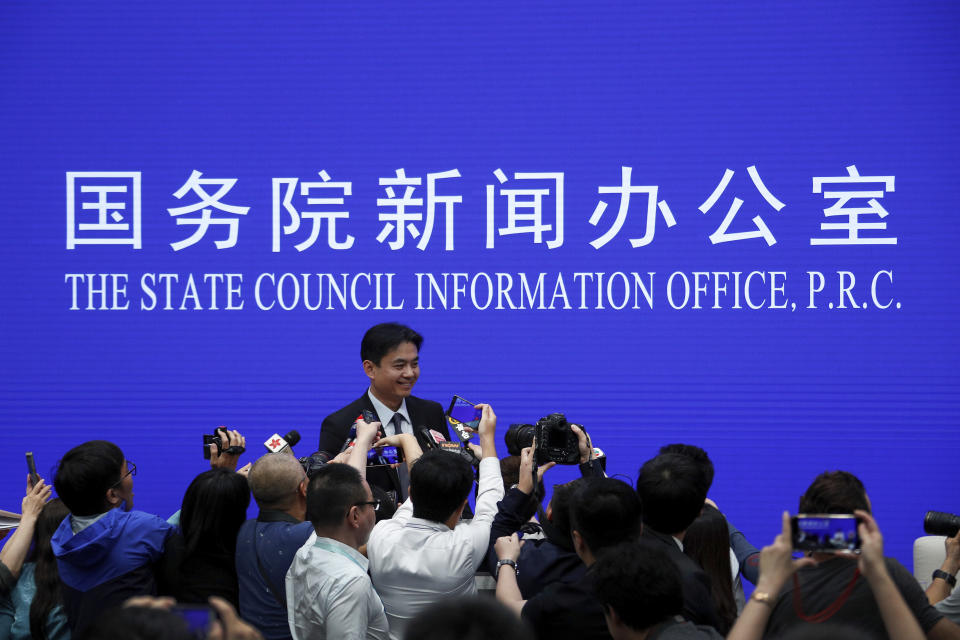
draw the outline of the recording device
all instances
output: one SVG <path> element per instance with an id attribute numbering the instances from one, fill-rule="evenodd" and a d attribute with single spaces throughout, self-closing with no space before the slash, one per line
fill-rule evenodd
<path id="1" fill-rule="evenodd" d="M 509 454 L 513 456 L 517 456 L 521 455 L 522 449 L 531 446 L 535 435 L 536 426 L 523 423 L 515 423 L 510 425 L 504 436 L 505 443 Z"/>
<path id="2" fill-rule="evenodd" d="M 279 453 L 291 450 L 293 446 L 300 442 L 301 436 L 296 430 L 292 430 L 282 436 L 276 433 L 271 436 L 268 440 L 263 443 L 268 452 L 275 453 Z"/>
<path id="3" fill-rule="evenodd" d="M 570 465 L 579 463 L 580 458 L 578 437 L 562 413 L 554 413 L 540 419 L 535 426 L 536 446 L 534 453 L 534 460 L 537 466 L 552 461 L 558 464 Z"/>
<path id="4" fill-rule="evenodd" d="M 214 611 L 211 607 L 205 605 L 187 604 L 176 604 L 170 610 L 186 622 L 191 637 L 202 638 L 206 637 L 211 625 L 216 620 L 216 615 Z"/>
<path id="5" fill-rule="evenodd" d="M 439 449 L 459 455 L 475 467 L 479 467 L 479 460 L 472 450 L 463 443 L 458 443 L 449 441 L 440 433 L 434 430 L 423 427 L 419 429 L 421 436 L 420 441 L 425 443 L 427 449 Z"/>
<path id="6" fill-rule="evenodd" d="M 215 429 L 213 435 L 203 435 L 204 458 L 208 460 L 212 457 L 209 447 L 210 444 L 215 444 L 217 449 L 217 454 L 221 455 L 225 452 L 232 455 L 239 455 L 245 452 L 245 447 L 235 446 L 224 449 L 224 442 L 228 440 L 226 435 L 220 436 L 221 430 L 225 433 L 228 429 L 224 426 L 220 426 Z"/>
<path id="7" fill-rule="evenodd" d="M 857 530 L 858 520 L 854 514 L 798 514 L 791 518 L 793 547 L 796 551 L 836 553 L 841 552 L 852 552 L 859 553 L 861 546 L 861 541 Z"/>
<path id="8" fill-rule="evenodd" d="M 29 483 L 32 489 L 39 481 L 39 476 L 36 469 L 33 453 L 31 452 L 26 452 L 26 462 L 29 475 Z"/>
<path id="9" fill-rule="evenodd" d="M 455 394 L 452 399 L 446 415 L 447 421 L 454 429 L 460 439 L 465 442 L 470 440 L 474 435 L 479 426 L 482 415 L 482 410 L 472 403 Z"/>
<path id="10" fill-rule="evenodd" d="M 394 446 L 386 446 L 378 448 L 371 448 L 367 453 L 367 467 L 380 466 L 386 466 L 400 463 L 404 460 L 401 448 Z"/>
<path id="11" fill-rule="evenodd" d="M 535 452 L 535 462 L 538 466 L 550 461 L 560 464 L 578 464 L 580 459 L 578 435 L 570 428 L 573 423 L 567 422 L 565 415 L 560 413 L 553 413 L 538 420 L 537 425 L 523 424 L 511 424 L 504 437 L 508 452 L 512 455 L 520 455 L 523 448 L 532 446 L 535 438 L 537 445 Z M 576 425 L 582 429 L 582 425 Z"/>
<path id="12" fill-rule="evenodd" d="M 960 515 L 951 514 L 946 512 L 928 511 L 924 517 L 924 531 L 929 535 L 941 535 L 949 537 L 955 537 L 960 529 Z"/>

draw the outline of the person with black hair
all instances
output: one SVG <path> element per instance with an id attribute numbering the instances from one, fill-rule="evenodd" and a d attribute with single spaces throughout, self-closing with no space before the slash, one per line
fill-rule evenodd
<path id="1" fill-rule="evenodd" d="M 410 623 L 404 636 L 405 640 L 533 640 L 533 635 L 526 625 L 518 624 L 514 615 L 504 606 L 495 600 L 484 596 L 469 596 L 433 604 L 416 616 Z"/>
<path id="2" fill-rule="evenodd" d="M 698 518 L 687 528 L 683 541 L 683 552 L 699 564 L 709 577 L 711 586 L 711 593 L 716 604 L 720 625 L 718 631 L 725 635 L 731 628 L 738 614 L 738 610 L 731 579 L 732 572 L 727 521 L 718 509 L 707 503 Z"/>
<path id="3" fill-rule="evenodd" d="M 250 502 L 250 490 L 246 477 L 230 469 L 210 469 L 196 476 L 185 491 L 179 518 L 179 531 L 167 542 L 167 550 L 158 572 L 159 592 L 171 596 L 184 603 L 206 603 L 211 594 L 222 597 L 236 607 L 240 601 L 235 557 L 238 532 L 246 519 L 246 512 Z"/>
<path id="4" fill-rule="evenodd" d="M 378 419 L 386 436 L 402 433 L 414 434 L 423 450 L 429 447 L 422 430 L 427 429 L 436 431 L 449 441 L 450 437 L 442 406 L 438 403 L 413 396 L 412 390 L 420 375 L 419 353 L 424 337 L 405 325 L 390 322 L 376 325 L 367 330 L 362 339 L 360 353 L 363 370 L 370 382 L 369 387 L 360 398 L 324 418 L 321 427 L 318 449 L 331 459 L 340 452 L 349 434 L 351 426 L 366 412 L 372 412 Z M 394 492 L 398 503 L 406 498 L 407 477 L 402 467 L 398 472 L 391 470 L 371 472 L 367 479 L 372 484 Z"/>
<path id="5" fill-rule="evenodd" d="M 644 538 L 662 549 L 676 564 L 680 572 L 684 603 L 683 614 L 686 619 L 698 625 L 709 625 L 715 628 L 721 627 L 716 606 L 712 596 L 710 579 L 700 566 L 683 552 L 683 541 L 686 530 L 699 515 L 704 505 L 708 488 L 707 477 L 699 464 L 686 455 L 677 453 L 664 453 L 650 459 L 641 467 L 637 481 L 637 491 L 644 507 Z"/>
<path id="6" fill-rule="evenodd" d="M 61 605 L 60 579 L 50 540 L 62 521 L 69 515 L 69 510 L 58 497 L 42 506 L 38 516 L 30 516 L 24 508 L 24 517 L 28 520 L 35 519 L 32 536 L 32 551 L 20 570 L 19 578 L 9 597 L 9 619 L 5 622 L 0 619 L 0 637 L 16 640 L 65 640 L 70 638 L 69 626 Z M 0 611 L 0 618 L 5 615 Z"/>
<path id="7" fill-rule="evenodd" d="M 682 618 L 683 595 L 679 572 L 675 564 L 661 549 L 643 540 L 625 542 L 603 552 L 591 568 L 590 575 L 599 600 L 603 606 L 607 627 L 614 640 L 718 640 L 723 637 L 712 627 L 695 625 Z"/>
<path id="8" fill-rule="evenodd" d="M 486 554 L 491 522 L 496 512 L 496 504 L 504 495 L 495 438 L 496 417 L 490 405 L 477 405 L 483 410 L 478 430 L 482 454 L 479 466 L 479 486 L 476 498 L 476 512 L 471 522 L 461 521 L 474 480 L 473 467 L 461 455 L 442 450 L 427 451 L 410 469 L 410 497 L 400 506 L 392 519 L 378 522 L 370 536 L 367 549 L 373 583 L 383 602 L 390 627 L 390 638 L 401 639 L 407 622 L 419 612 L 436 601 L 476 593 L 475 574 Z"/>
<path id="9" fill-rule="evenodd" d="M 858 528 L 863 547 L 861 554 L 812 552 L 800 564 L 784 561 L 777 566 L 788 567 L 789 571 L 767 571 L 771 578 L 779 576 L 768 585 L 764 579 L 763 554 L 761 558 L 760 580 L 743 613 L 749 622 L 760 614 L 769 614 L 763 636 L 776 637 L 796 627 L 814 623 L 849 624 L 879 638 L 898 637 L 890 627 L 908 618 L 914 619 L 929 639 L 960 638 L 960 628 L 942 616 L 929 602 L 915 578 L 896 559 L 883 557 L 882 536 L 871 514 L 871 504 L 862 480 L 847 471 L 832 471 L 818 475 L 799 500 L 799 514 L 855 514 L 860 522 Z M 792 539 L 788 514 L 784 514 L 783 531 L 773 547 L 790 549 Z M 890 616 L 894 607 L 903 612 Z M 777 549 L 765 548 L 764 552 L 770 554 Z"/>
<path id="10" fill-rule="evenodd" d="M 551 499 L 541 516 L 540 524 L 545 537 L 538 540 L 526 539 L 519 556 L 517 582 L 524 599 L 530 599 L 550 583 L 566 579 L 578 579 L 586 570 L 574 549 L 570 531 L 569 503 L 581 478 L 562 485 L 554 485 Z M 520 453 L 517 486 L 506 492 L 491 527 L 487 566 L 491 574 L 495 573 L 498 558 L 495 549 L 496 540 L 518 531 L 538 511 L 543 492 L 534 485 L 533 476 L 534 459 L 532 447 Z M 580 455 L 580 471 L 583 477 L 604 477 L 602 467 L 594 462 L 594 449 L 586 433 L 577 424 L 571 427 L 578 436 Z M 542 477 L 555 463 L 549 462 L 537 469 L 538 485 L 542 486 Z"/>
<path id="11" fill-rule="evenodd" d="M 172 526 L 156 516 L 131 510 L 133 505 L 133 478 L 137 467 L 126 458 L 118 446 L 108 441 L 90 441 L 70 449 L 59 462 L 54 482 L 57 493 L 72 514 L 64 519 L 51 540 L 61 580 L 64 608 L 72 630 L 78 634 L 104 610 L 136 595 L 155 595 L 156 583 L 153 566 L 163 555 L 166 542 L 173 530 Z"/>
<path id="12" fill-rule="evenodd" d="M 316 639 L 365 638 L 384 640 L 388 639 L 388 625 L 383 605 L 367 573 L 368 559 L 360 552 L 376 522 L 375 513 L 380 505 L 362 474 L 352 466 L 332 463 L 323 467 L 311 478 L 307 491 L 307 517 L 316 532 L 297 552 L 286 577 L 286 594 L 288 605 L 288 623 L 294 640 Z"/>
<path id="13" fill-rule="evenodd" d="M 741 574 L 754 584 L 757 579 L 757 575 L 760 550 L 747 540 L 746 536 L 727 519 L 726 523 L 727 535 L 729 540 L 732 583 L 732 588 L 736 605 L 739 612 L 745 603 Z M 678 443 L 661 446 L 659 454 L 672 453 L 685 455 L 696 463 L 702 470 L 707 487 L 707 495 L 712 485 L 715 473 L 715 469 L 712 461 L 705 450 L 695 445 Z M 707 498 L 706 503 L 717 509 L 717 504 Z"/>
<path id="14" fill-rule="evenodd" d="M 584 478 L 572 501 L 571 512 L 571 535 L 576 553 L 587 568 L 586 575 L 579 577 L 569 577 L 553 583 L 528 600 L 524 600 L 517 584 L 517 560 L 520 555 L 521 543 L 516 534 L 500 538 L 495 546 L 499 558 L 498 563 L 496 596 L 499 601 L 518 614 L 533 628 L 538 638 L 609 638 L 602 607 L 593 590 L 590 569 L 604 550 L 625 541 L 639 539 L 642 529 L 642 510 L 640 501 L 634 490 L 624 482 L 611 478 Z"/>

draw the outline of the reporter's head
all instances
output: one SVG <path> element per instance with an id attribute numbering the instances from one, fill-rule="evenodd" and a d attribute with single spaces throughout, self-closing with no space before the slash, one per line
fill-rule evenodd
<path id="1" fill-rule="evenodd" d="M 472 466 L 462 456 L 441 450 L 429 450 L 413 464 L 410 473 L 410 495 L 413 505 L 414 517 L 421 518 L 437 522 L 445 522 L 463 507 L 474 481 Z"/>
<path id="2" fill-rule="evenodd" d="M 700 466 L 703 473 L 707 491 L 708 492 L 713 483 L 715 472 L 714 466 L 706 451 L 698 446 L 680 443 L 675 443 L 662 446 L 659 451 L 660 454 L 671 453 L 685 455 L 693 460 Z"/>
<path id="3" fill-rule="evenodd" d="M 855 475 L 845 471 L 823 472 L 817 476 L 800 499 L 799 506 L 799 513 L 849 514 L 859 509 L 871 513 L 871 506 L 864 485 Z"/>
<path id="4" fill-rule="evenodd" d="M 351 466 L 345 464 L 331 463 L 318 470 L 310 480 L 307 490 L 307 519 L 313 524 L 318 536 L 325 532 L 345 528 L 351 531 L 358 546 L 365 543 L 375 523 L 375 510 L 371 503 L 375 501 L 369 486 L 359 472 Z"/>
<path id="5" fill-rule="evenodd" d="M 622 542 L 638 538 L 642 530 L 642 514 L 641 502 L 633 488 L 624 482 L 613 478 L 590 478 L 585 480 L 573 497 L 570 511 L 572 535 L 577 553 L 589 564 L 588 557 L 583 548 L 594 557 L 604 549 Z"/>
<path id="6" fill-rule="evenodd" d="M 57 494 L 75 516 L 88 516 L 103 513 L 122 504 L 132 505 L 132 481 L 128 468 L 125 472 L 126 461 L 123 453 L 118 446 L 108 441 L 98 440 L 83 443 L 69 450 L 60 461 L 54 479 L 54 486 Z"/>
<path id="7" fill-rule="evenodd" d="M 676 564 L 662 551 L 643 541 L 629 541 L 606 549 L 592 566 L 590 574 L 598 597 L 603 606 L 608 627 L 612 636 L 619 637 L 618 627 L 624 626 L 634 631 L 643 631 L 682 612 L 683 598 L 680 576 Z"/>
<path id="8" fill-rule="evenodd" d="M 300 519 L 305 518 L 305 503 L 307 476 L 297 459 L 286 453 L 268 453 L 258 459 L 249 472 L 248 479 L 251 492 L 258 505 L 262 509 L 281 511 L 298 511 Z"/>
<path id="9" fill-rule="evenodd" d="M 644 507 L 644 524 L 661 533 L 675 535 L 684 531 L 699 515 L 706 499 L 707 487 L 701 466 L 687 455 L 668 453 L 659 455 L 647 461 L 641 468 L 637 482 L 637 490 Z"/>

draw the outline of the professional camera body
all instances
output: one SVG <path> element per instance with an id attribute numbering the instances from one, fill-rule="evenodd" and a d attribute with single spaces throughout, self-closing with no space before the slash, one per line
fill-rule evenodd
<path id="1" fill-rule="evenodd" d="M 549 462 L 571 465 L 579 463 L 580 456 L 578 439 L 563 413 L 553 413 L 538 420 L 536 425 L 522 424 L 511 424 L 505 435 L 505 442 L 510 455 L 520 455 L 521 449 L 532 446 L 535 437 L 537 445 L 534 454 L 535 463 L 539 465 Z"/>
<path id="2" fill-rule="evenodd" d="M 930 511 L 925 513 L 924 522 L 924 531 L 929 535 L 941 535 L 949 537 L 955 537 L 960 529 L 960 516 L 944 512 Z"/>

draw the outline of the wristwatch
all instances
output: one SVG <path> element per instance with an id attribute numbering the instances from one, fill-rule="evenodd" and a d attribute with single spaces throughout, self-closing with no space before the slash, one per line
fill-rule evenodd
<path id="1" fill-rule="evenodd" d="M 509 559 L 499 559 L 496 566 L 495 580 L 499 575 L 500 568 L 505 565 L 513 567 L 515 574 L 519 574 L 518 573 L 517 563 L 513 560 L 508 558 Z"/>
<path id="2" fill-rule="evenodd" d="M 940 569 L 938 569 L 933 572 L 932 576 L 934 580 L 940 578 L 944 580 L 951 588 L 956 586 L 957 582 L 956 576 L 946 572 Z"/>

